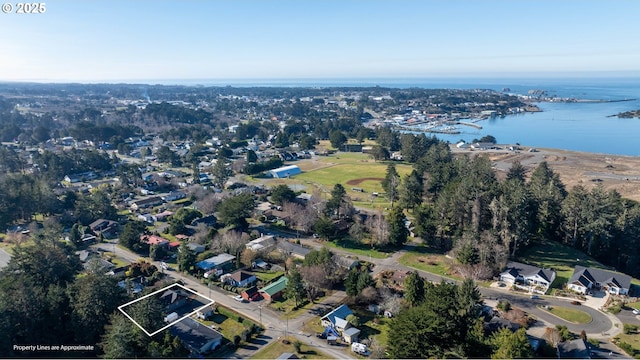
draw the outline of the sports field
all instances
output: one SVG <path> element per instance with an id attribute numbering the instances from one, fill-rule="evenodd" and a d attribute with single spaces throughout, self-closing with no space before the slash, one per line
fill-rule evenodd
<path id="1" fill-rule="evenodd" d="M 324 193 L 329 193 L 335 184 L 339 183 L 343 185 L 355 205 L 372 208 L 387 208 L 390 204 L 384 196 L 384 191 L 380 183 L 384 179 L 389 162 L 374 161 L 369 155 L 361 153 L 344 153 L 340 152 L 329 156 L 300 161 L 293 163 L 302 169 L 303 173 L 295 176 L 283 182 L 289 185 L 299 184 L 307 186 L 306 192 L 313 192 L 314 188 L 321 189 Z M 401 177 L 411 172 L 411 166 L 396 162 L 396 169 Z"/>

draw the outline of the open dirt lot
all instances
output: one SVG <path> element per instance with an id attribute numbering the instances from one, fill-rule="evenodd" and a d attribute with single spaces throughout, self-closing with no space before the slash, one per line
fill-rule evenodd
<path id="1" fill-rule="evenodd" d="M 581 184 L 588 188 L 594 187 L 601 183 L 606 189 L 615 189 L 624 197 L 640 201 L 640 157 L 614 155 L 579 152 L 554 149 L 536 148 L 537 152 L 529 152 L 530 147 L 522 147 L 519 152 L 506 150 L 510 145 L 501 145 L 502 150 L 483 150 L 479 151 L 461 150 L 452 145 L 452 150 L 455 154 L 486 155 L 490 158 L 499 175 L 505 174 L 513 162 L 518 161 L 529 170 L 533 170 L 541 161 L 546 161 L 553 170 L 558 173 L 569 191 L 574 185 Z"/>

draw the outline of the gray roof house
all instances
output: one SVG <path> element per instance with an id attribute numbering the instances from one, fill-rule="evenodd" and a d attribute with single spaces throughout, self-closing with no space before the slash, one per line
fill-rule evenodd
<path id="1" fill-rule="evenodd" d="M 606 270 L 594 268 L 588 268 L 576 265 L 572 276 L 568 282 L 568 288 L 575 291 L 585 294 L 591 289 L 603 289 L 612 294 L 621 295 L 627 295 L 631 285 L 631 277 L 627 275 Z"/>
<path id="2" fill-rule="evenodd" d="M 218 348 L 221 344 L 222 338 L 222 334 L 204 325 L 193 319 L 187 317 L 183 320 L 173 325 L 170 329 L 171 334 L 178 337 L 183 343 L 187 349 L 196 354 L 206 354 Z"/>
<path id="3" fill-rule="evenodd" d="M 323 326 L 328 326 L 333 325 L 338 331 L 343 331 L 349 327 L 349 325 L 346 319 L 347 316 L 353 314 L 353 313 L 348 306 L 343 304 L 330 312 L 321 318 L 321 322 Z"/>
<path id="4" fill-rule="evenodd" d="M 582 359 L 590 359 L 590 353 L 588 345 L 584 339 L 579 338 L 574 340 L 558 343 L 557 348 L 557 354 L 559 359 L 563 358 Z"/>
<path id="5" fill-rule="evenodd" d="M 519 283 L 527 288 L 532 287 L 535 292 L 544 293 L 557 277 L 555 271 L 549 269 L 545 269 L 534 266 L 516 262 L 508 262 L 505 270 L 500 275 L 500 280 L 506 282 L 516 285 Z M 536 287 L 540 289 L 536 291 Z"/>

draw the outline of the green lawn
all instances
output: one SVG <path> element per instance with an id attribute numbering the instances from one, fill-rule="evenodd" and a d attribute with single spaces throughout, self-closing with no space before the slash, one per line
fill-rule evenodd
<path id="1" fill-rule="evenodd" d="M 549 312 L 569 322 L 576 324 L 587 324 L 592 321 L 592 317 L 587 313 L 583 311 L 571 308 L 558 306 L 552 306 L 551 309 L 545 309 L 540 306 L 539 305 L 539 309 Z"/>
<path id="2" fill-rule="evenodd" d="M 332 294 L 328 292 L 323 296 L 315 299 L 313 303 L 305 299 L 306 303 L 297 309 L 293 310 L 295 306 L 295 301 L 288 299 L 280 301 L 275 301 L 268 305 L 277 310 L 283 312 L 283 315 L 279 317 L 283 320 L 287 318 L 292 319 L 312 309 L 318 303 L 323 301 L 323 299 Z"/>
<path id="3" fill-rule="evenodd" d="M 456 279 L 460 279 L 459 278 L 450 274 L 449 267 L 453 264 L 453 260 L 447 258 L 442 254 L 423 245 L 416 245 L 413 251 L 409 251 L 400 257 L 399 262 L 403 265 L 411 267 L 428 272 Z"/>
<path id="4" fill-rule="evenodd" d="M 360 338 L 375 337 L 381 345 L 386 346 L 388 342 L 388 336 L 389 326 L 391 319 L 375 315 L 373 313 L 358 307 L 353 307 L 354 314 L 359 318 L 361 325 L 357 327 L 361 330 Z"/>
<path id="5" fill-rule="evenodd" d="M 630 357 L 637 356 L 640 352 L 640 334 L 627 334 L 621 333 L 614 338 L 614 343 L 622 348 L 625 352 L 629 352 Z M 623 343 L 628 344 L 630 348 L 624 349 L 628 347 L 622 344 Z"/>
<path id="6" fill-rule="evenodd" d="M 235 335 L 241 335 L 243 331 L 250 328 L 253 322 L 244 318 L 241 324 L 238 320 L 240 316 L 236 313 L 228 309 L 219 306 L 217 313 L 208 320 L 201 322 L 207 326 L 213 325 L 218 327 L 218 331 L 222 333 L 225 339 L 232 341 Z"/>
<path id="7" fill-rule="evenodd" d="M 343 238 L 325 242 L 328 247 L 344 249 L 345 250 L 364 257 L 359 260 L 365 260 L 370 256 L 377 259 L 383 259 L 392 255 L 390 253 L 377 250 L 371 248 L 370 245 L 357 242 L 350 238 Z"/>
<path id="8" fill-rule="evenodd" d="M 261 350 L 255 353 L 250 359 L 277 359 L 281 354 L 286 352 L 291 353 L 296 353 L 295 349 L 292 342 L 296 339 L 288 338 L 290 344 L 284 344 L 281 339 L 273 342 Z M 306 344 L 302 343 L 300 350 L 302 350 L 297 354 L 299 358 L 314 359 L 330 359 L 332 358 L 324 354 L 313 347 Z"/>
<path id="9" fill-rule="evenodd" d="M 257 272 L 257 271 L 253 273 L 255 273 L 256 277 L 266 283 L 270 282 L 270 281 L 284 273 L 283 271 L 271 272 Z"/>
<path id="10" fill-rule="evenodd" d="M 579 265 L 587 267 L 594 267 L 606 269 L 608 268 L 597 261 L 578 250 L 554 241 L 547 241 L 524 250 L 517 259 L 519 261 L 539 266 L 545 268 L 553 268 L 556 272 L 557 276 L 551 287 L 554 288 L 560 288 L 567 283 L 573 273 L 575 265 Z"/>

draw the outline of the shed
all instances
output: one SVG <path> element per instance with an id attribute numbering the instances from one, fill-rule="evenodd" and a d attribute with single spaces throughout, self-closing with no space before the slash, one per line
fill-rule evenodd
<path id="1" fill-rule="evenodd" d="M 196 265 L 196 267 L 202 270 L 206 271 L 212 269 L 216 267 L 222 267 L 232 262 L 236 257 L 229 254 L 223 253 L 218 255 L 217 255 L 199 262 Z"/>
<path id="2" fill-rule="evenodd" d="M 358 329 L 353 327 L 347 328 L 349 329 L 344 330 L 342 334 L 344 339 L 346 343 L 350 344 L 356 342 L 358 342 L 358 338 L 361 331 Z"/>

